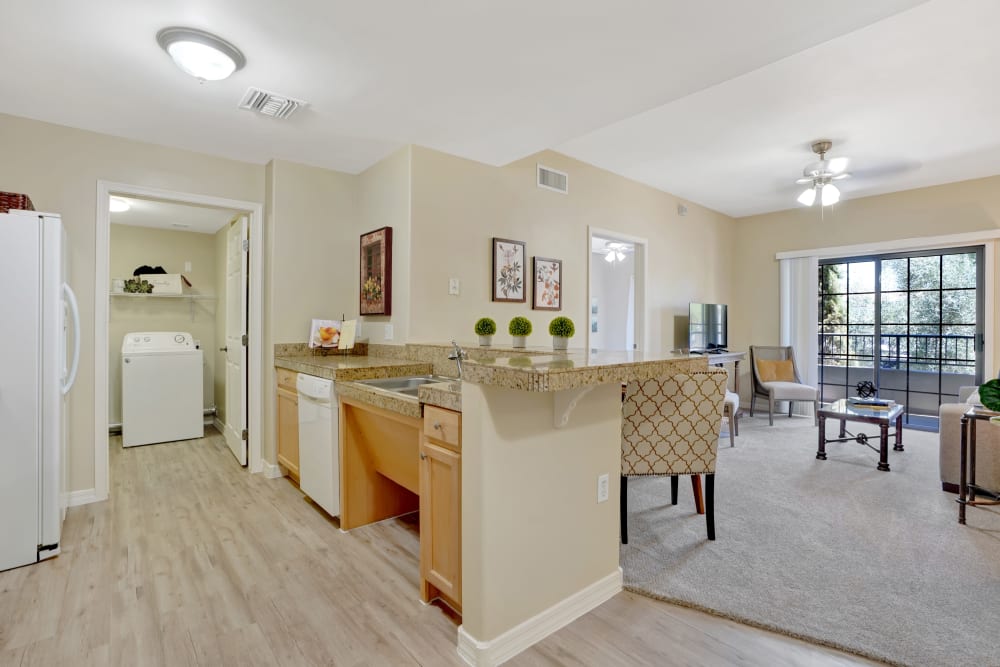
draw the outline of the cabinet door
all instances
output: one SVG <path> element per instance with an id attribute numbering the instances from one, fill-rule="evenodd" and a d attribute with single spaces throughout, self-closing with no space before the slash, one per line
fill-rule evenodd
<path id="1" fill-rule="evenodd" d="M 286 468 L 290 476 L 297 482 L 299 481 L 299 447 L 298 402 L 297 393 L 280 386 L 277 389 L 277 433 L 278 463 Z"/>
<path id="2" fill-rule="evenodd" d="M 447 448 L 435 444 L 424 437 L 421 441 L 420 513 L 421 576 L 423 581 L 422 594 L 426 602 L 435 597 L 435 590 L 461 611 L 461 455 Z"/>

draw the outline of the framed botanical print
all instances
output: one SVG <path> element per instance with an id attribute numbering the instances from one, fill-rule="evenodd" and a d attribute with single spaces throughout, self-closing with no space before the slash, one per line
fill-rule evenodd
<path id="1" fill-rule="evenodd" d="M 533 297 L 532 308 L 536 310 L 551 310 L 556 311 L 561 310 L 561 260 L 547 258 L 533 257 Z"/>
<path id="2" fill-rule="evenodd" d="M 492 242 L 493 256 L 493 275 L 492 300 L 496 302 L 526 302 L 525 257 L 525 243 L 521 241 L 493 238 Z"/>
<path id="3" fill-rule="evenodd" d="M 391 315 L 391 269 L 392 227 L 384 227 L 360 236 L 360 315 Z"/>

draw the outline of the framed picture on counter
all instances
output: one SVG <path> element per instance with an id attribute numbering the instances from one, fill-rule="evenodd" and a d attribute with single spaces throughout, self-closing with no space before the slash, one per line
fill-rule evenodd
<path id="1" fill-rule="evenodd" d="M 362 235 L 360 241 L 360 315 L 391 315 L 391 269 L 392 227 L 384 227 Z"/>
<path id="2" fill-rule="evenodd" d="M 533 299 L 532 308 L 536 310 L 549 310 L 556 311 L 561 310 L 561 260 L 538 257 L 533 257 Z"/>
<path id="3" fill-rule="evenodd" d="M 493 238 L 492 242 L 493 254 L 493 277 L 492 298 L 493 302 L 526 302 L 525 257 L 525 243 L 521 241 Z"/>

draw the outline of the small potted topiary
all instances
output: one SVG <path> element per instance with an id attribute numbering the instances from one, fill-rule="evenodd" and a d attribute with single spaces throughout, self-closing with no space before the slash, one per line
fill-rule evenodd
<path id="1" fill-rule="evenodd" d="M 474 330 L 478 337 L 480 346 L 490 346 L 492 343 L 492 337 L 497 331 L 496 323 L 493 319 L 486 317 L 482 317 L 475 323 Z"/>
<path id="2" fill-rule="evenodd" d="M 574 324 L 570 318 L 563 316 L 555 317 L 550 323 L 549 328 L 549 334 L 553 336 L 553 350 L 567 350 L 569 338 L 575 334 L 575 328 Z"/>
<path id="3" fill-rule="evenodd" d="M 526 348 L 526 337 L 532 333 L 532 323 L 525 317 L 521 316 L 517 316 L 511 319 L 508 329 L 513 339 L 512 346 L 515 348 Z"/>

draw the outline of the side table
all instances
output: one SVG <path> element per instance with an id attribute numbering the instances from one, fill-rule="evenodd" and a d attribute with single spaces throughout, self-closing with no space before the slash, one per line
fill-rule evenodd
<path id="1" fill-rule="evenodd" d="M 987 421 L 994 417 L 1000 417 L 1000 412 L 991 411 L 981 407 L 972 407 L 962 415 L 961 424 L 960 455 L 960 473 L 959 496 L 957 500 L 959 504 L 959 524 L 966 524 L 966 506 L 973 506 L 996 505 L 1000 504 L 1000 491 L 986 489 L 976 484 L 975 479 L 976 453 L 976 426 L 978 421 Z M 978 493 L 991 497 L 994 500 L 975 500 Z"/>

